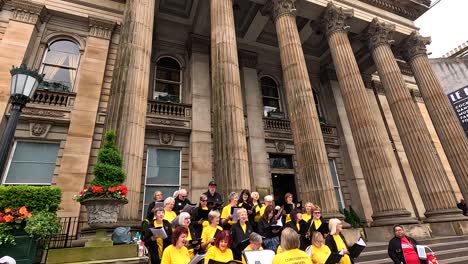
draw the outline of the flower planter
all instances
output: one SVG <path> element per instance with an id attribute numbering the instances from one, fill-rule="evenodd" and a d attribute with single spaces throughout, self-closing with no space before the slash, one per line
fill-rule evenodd
<path id="1" fill-rule="evenodd" d="M 90 227 L 99 227 L 103 225 L 116 223 L 120 210 L 121 206 L 129 202 L 125 200 L 120 200 L 108 198 L 90 198 L 85 200 L 81 201 L 81 204 L 85 206 L 87 210 L 88 219 L 88 223 Z"/>
<path id="2" fill-rule="evenodd" d="M 15 237 L 16 245 L 0 245 L 0 256 L 5 256 L 7 255 L 15 259 L 17 264 L 26 264 L 35 263 L 35 259 L 37 251 L 39 245 L 39 241 L 28 235 L 23 229 L 15 230 L 13 233 Z"/>

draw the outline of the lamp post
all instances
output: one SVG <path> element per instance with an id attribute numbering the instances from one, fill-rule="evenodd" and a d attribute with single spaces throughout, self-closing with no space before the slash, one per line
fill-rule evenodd
<path id="1" fill-rule="evenodd" d="M 2 175 L 8 155 L 9 150 L 20 115 L 23 108 L 30 99 L 30 98 L 34 93 L 39 84 L 42 80 L 43 76 L 29 69 L 23 64 L 19 67 L 13 67 L 10 71 L 12 77 L 11 80 L 11 94 L 10 98 L 11 108 L 10 115 L 6 127 L 0 140 L 0 176 Z"/>

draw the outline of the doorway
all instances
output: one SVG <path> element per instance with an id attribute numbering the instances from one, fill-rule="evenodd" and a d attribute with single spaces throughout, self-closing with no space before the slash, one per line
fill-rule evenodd
<path id="1" fill-rule="evenodd" d="M 294 200 L 295 201 L 297 201 L 297 198 L 295 182 L 295 175 L 293 174 L 284 174 L 272 173 L 271 175 L 272 181 L 274 198 L 275 202 L 275 205 L 280 205 L 280 206 L 284 204 L 284 195 L 288 192 L 292 194 L 293 194 Z"/>

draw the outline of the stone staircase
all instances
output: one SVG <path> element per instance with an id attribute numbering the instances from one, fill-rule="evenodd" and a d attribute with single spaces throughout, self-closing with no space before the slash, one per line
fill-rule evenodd
<path id="1" fill-rule="evenodd" d="M 435 252 L 435 255 L 440 264 L 468 264 L 468 236 L 453 236 L 451 237 L 444 237 L 436 238 L 420 241 L 420 243 L 429 247 Z M 392 260 L 389 258 L 387 253 L 388 243 L 380 242 L 369 242 L 366 248 L 357 259 L 356 264 L 393 264 Z"/>

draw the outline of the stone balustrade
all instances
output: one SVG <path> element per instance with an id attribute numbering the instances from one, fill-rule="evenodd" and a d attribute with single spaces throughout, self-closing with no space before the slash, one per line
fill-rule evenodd
<path id="1" fill-rule="evenodd" d="M 266 132 L 266 137 L 283 138 L 287 138 L 286 135 L 291 135 L 291 130 L 290 121 L 286 119 L 282 119 L 268 118 L 263 118 L 264 128 Z M 327 140 L 327 138 L 332 139 L 337 139 L 338 135 L 337 133 L 337 129 L 335 125 L 325 124 L 321 124 L 321 131 L 326 143 L 336 142 L 334 141 Z M 287 137 L 292 139 L 292 136 Z"/>
<path id="2" fill-rule="evenodd" d="M 169 127 L 173 129 L 182 131 L 187 132 L 191 129 L 191 115 L 192 109 L 191 105 L 184 104 L 180 103 L 168 102 L 164 102 L 152 100 L 149 100 L 147 110 L 147 128 L 160 128 L 162 127 L 167 128 Z"/>
<path id="3" fill-rule="evenodd" d="M 76 93 L 70 92 L 61 91 L 43 90 L 36 90 L 30 101 L 30 104 L 35 104 L 53 106 L 68 107 L 72 107 L 74 104 Z"/>
<path id="4" fill-rule="evenodd" d="M 189 105 L 179 103 L 167 102 L 163 102 L 150 100 L 148 103 L 147 111 L 148 115 L 153 115 L 151 114 L 166 116 L 185 117 L 189 118 L 191 115 L 191 106 Z"/>

